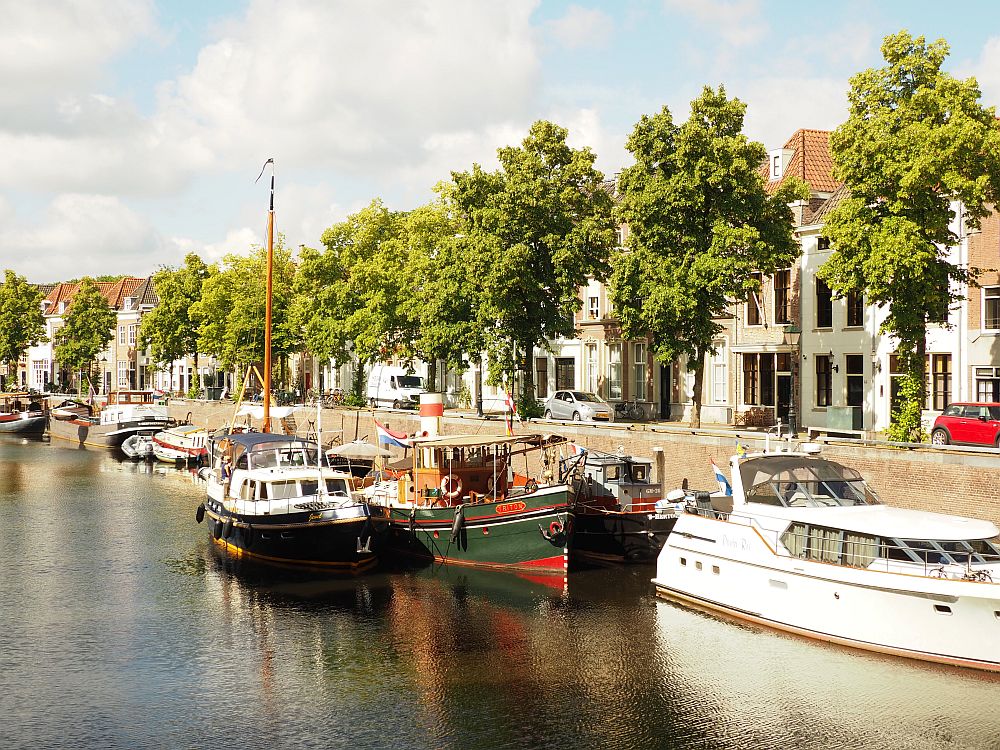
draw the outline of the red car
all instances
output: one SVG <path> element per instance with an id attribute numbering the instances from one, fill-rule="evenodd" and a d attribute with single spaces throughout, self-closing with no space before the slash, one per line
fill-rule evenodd
<path id="1" fill-rule="evenodd" d="M 1000 447 L 1000 403 L 985 402 L 951 403 L 935 421 L 931 435 L 931 442 L 936 445 L 945 445 L 949 443 Z"/>

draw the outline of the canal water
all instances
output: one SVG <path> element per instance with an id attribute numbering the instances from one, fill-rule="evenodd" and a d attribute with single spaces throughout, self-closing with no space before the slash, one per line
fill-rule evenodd
<path id="1" fill-rule="evenodd" d="M 459 750 L 486 748 L 1000 748 L 1000 677 L 855 652 L 732 623 L 655 599 L 648 568 L 617 568 L 572 573 L 564 590 L 505 574 L 438 568 L 343 579 L 238 563 L 219 553 L 193 515 L 205 489 L 188 471 L 120 460 L 109 453 L 0 436 L 0 748 L 452 748 Z"/>

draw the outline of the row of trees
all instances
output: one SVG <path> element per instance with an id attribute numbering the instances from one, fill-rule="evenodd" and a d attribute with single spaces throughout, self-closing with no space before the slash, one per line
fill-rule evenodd
<path id="1" fill-rule="evenodd" d="M 469 352 L 487 352 L 491 382 L 509 384 L 519 372 L 521 410 L 529 415 L 535 405 L 530 354 L 554 337 L 573 335 L 573 313 L 581 307 L 578 290 L 590 277 L 607 282 L 625 338 L 649 338 L 654 356 L 664 365 L 684 355 L 694 376 L 693 424 L 699 425 L 703 360 L 721 329 L 715 315 L 755 289 L 754 270 L 768 273 L 791 264 L 797 255 L 789 203 L 808 197 L 808 187 L 792 178 L 770 195 L 759 170 L 767 151 L 743 135 L 745 104 L 708 86 L 692 104 L 689 120 L 677 125 L 668 109 L 641 119 L 626 143 L 636 162 L 621 173 L 615 202 L 589 148 L 571 149 L 564 127 L 537 121 L 520 145 L 499 149 L 499 170 L 487 171 L 477 164 L 438 186 L 434 202 L 407 212 L 392 212 L 378 200 L 324 232 L 320 249 L 301 247 L 296 260 L 280 236 L 275 250 L 273 352 L 279 358 L 303 347 L 341 364 L 352 356 L 363 362 L 400 356 L 465 368 Z M 836 293 L 860 292 L 889 312 L 882 330 L 894 336 L 907 373 L 902 407 L 893 414 L 893 437 L 917 438 L 924 385 L 924 339 L 927 323 L 943 322 L 958 293 L 954 284 L 975 283 L 976 270 L 950 264 L 946 249 L 956 244 L 953 201 L 964 203 L 966 224 L 976 226 L 1000 196 L 1000 132 L 993 108 L 983 107 L 975 80 L 957 81 L 941 69 L 949 46 L 900 32 L 883 41 L 884 65 L 851 78 L 849 118 L 830 139 L 837 176 L 851 193 L 829 216 L 825 230 L 837 251 L 819 273 Z M 263 358 L 264 250 L 256 247 L 250 256 L 230 255 L 217 268 L 190 254 L 181 268 L 163 268 L 153 277 L 161 304 L 142 321 L 141 336 L 159 363 L 202 351 L 217 355 L 225 367 L 238 368 Z M 629 248 L 615 248 L 619 222 L 630 227 Z"/>

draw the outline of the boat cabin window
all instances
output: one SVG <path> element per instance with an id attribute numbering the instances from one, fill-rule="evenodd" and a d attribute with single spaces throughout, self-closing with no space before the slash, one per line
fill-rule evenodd
<path id="1" fill-rule="evenodd" d="M 791 456 L 767 456 L 746 461 L 739 466 L 748 501 L 788 507 L 825 507 L 862 505 L 879 503 L 877 497 L 858 472 L 831 461 L 811 457 Z"/>
<path id="2" fill-rule="evenodd" d="M 270 495 L 271 499 L 285 499 L 298 497 L 299 495 L 297 484 L 294 480 L 284 480 L 267 483 L 270 488 Z"/>
<path id="3" fill-rule="evenodd" d="M 621 465 L 608 465 L 604 467 L 605 481 L 610 482 L 619 482 L 621 477 Z"/>
<path id="4" fill-rule="evenodd" d="M 256 491 L 256 482 L 249 480 L 241 484 L 239 497 L 244 500 L 254 500 Z"/>
<path id="5" fill-rule="evenodd" d="M 853 567 L 868 568 L 878 555 L 879 549 L 878 539 L 874 536 L 814 525 L 793 522 L 782 534 L 780 540 L 791 556 Z"/>
<path id="6" fill-rule="evenodd" d="M 899 547 L 902 552 L 907 553 L 907 560 L 934 565 L 955 564 L 964 565 L 994 563 L 1000 562 L 1000 549 L 986 540 L 950 540 L 946 541 L 930 540 L 888 540 L 893 544 Z"/>
<path id="7" fill-rule="evenodd" d="M 648 481 L 649 473 L 647 465 L 639 463 L 632 463 L 630 466 L 633 483 L 644 483 Z"/>

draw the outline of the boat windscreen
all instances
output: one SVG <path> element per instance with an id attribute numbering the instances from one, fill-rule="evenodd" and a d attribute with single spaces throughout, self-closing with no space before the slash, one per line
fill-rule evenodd
<path id="1" fill-rule="evenodd" d="M 795 507 L 849 506 L 878 503 L 877 498 L 857 471 L 826 459 L 794 456 L 768 456 L 749 460 L 739 466 L 748 501 Z"/>

